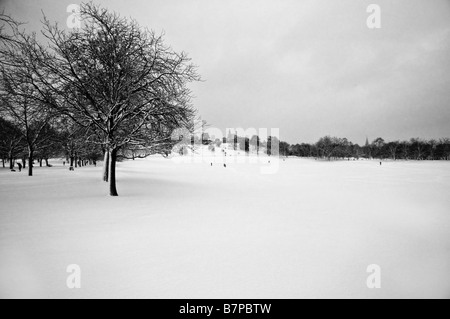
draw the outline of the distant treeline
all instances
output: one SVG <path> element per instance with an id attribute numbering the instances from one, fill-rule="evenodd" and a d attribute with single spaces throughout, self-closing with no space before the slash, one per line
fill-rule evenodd
<path id="1" fill-rule="evenodd" d="M 267 140 L 261 140 L 257 135 L 250 138 L 245 138 L 234 135 L 222 140 L 216 139 L 214 142 L 209 140 L 209 136 L 204 136 L 203 141 L 210 144 L 218 146 L 223 143 L 227 143 L 237 150 L 248 152 L 266 153 L 272 155 L 306 157 L 311 157 L 329 160 L 338 159 L 354 159 L 365 158 L 370 159 L 374 158 L 378 159 L 407 160 L 450 160 L 450 138 L 445 138 L 428 140 L 417 138 L 413 138 L 408 141 L 393 141 L 387 142 L 382 138 L 378 138 L 371 142 L 367 139 L 364 146 L 352 143 L 348 139 L 328 136 L 320 138 L 319 141 L 313 144 L 304 143 L 298 144 L 290 144 L 269 136 Z"/>
<path id="2" fill-rule="evenodd" d="M 450 156 L 450 139 L 446 138 L 435 140 L 428 140 L 417 138 L 413 138 L 408 141 L 393 141 L 387 142 L 382 138 L 378 138 L 371 142 L 367 140 L 364 146 L 353 143 L 344 138 L 331 137 L 327 136 L 322 138 L 315 144 L 307 144 L 285 145 L 282 149 L 280 144 L 280 151 L 282 155 L 287 155 L 305 157 L 315 157 L 329 159 L 356 158 L 366 158 L 389 159 L 396 160 L 400 159 L 405 160 L 449 160 Z"/>

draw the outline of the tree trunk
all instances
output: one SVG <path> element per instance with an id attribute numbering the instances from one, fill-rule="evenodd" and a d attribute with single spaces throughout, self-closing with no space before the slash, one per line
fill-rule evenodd
<path id="1" fill-rule="evenodd" d="M 74 170 L 74 165 L 75 159 L 72 155 L 72 157 L 70 157 L 70 168 L 68 169 L 73 170 Z"/>
<path id="2" fill-rule="evenodd" d="M 46 157 L 45 161 L 46 163 L 46 167 L 50 167 L 49 162 L 49 161 Z"/>
<path id="3" fill-rule="evenodd" d="M 32 148 L 30 146 L 29 149 L 29 161 L 28 172 L 28 176 L 33 176 L 33 159 L 34 153 Z"/>
<path id="4" fill-rule="evenodd" d="M 2 165 L 4 169 L 5 167 L 5 160 L 6 159 L 2 158 Z"/>
<path id="5" fill-rule="evenodd" d="M 117 149 L 113 149 L 110 151 L 109 160 L 109 174 L 110 192 L 110 196 L 118 196 L 118 193 L 116 187 L 116 167 L 117 153 Z"/>
<path id="6" fill-rule="evenodd" d="M 42 166 L 42 159 L 43 158 L 39 159 L 39 164 L 41 168 Z"/>
<path id="7" fill-rule="evenodd" d="M 105 150 L 104 158 L 103 173 L 103 180 L 104 182 L 108 182 L 109 180 L 109 151 L 107 150 Z"/>
<path id="8" fill-rule="evenodd" d="M 10 155 L 9 159 L 10 167 L 11 170 L 14 169 L 14 161 L 11 155 Z"/>
<path id="9" fill-rule="evenodd" d="M 26 169 L 26 168 L 27 164 L 26 166 L 27 161 L 26 163 L 26 157 L 22 158 L 22 160 L 23 168 Z"/>

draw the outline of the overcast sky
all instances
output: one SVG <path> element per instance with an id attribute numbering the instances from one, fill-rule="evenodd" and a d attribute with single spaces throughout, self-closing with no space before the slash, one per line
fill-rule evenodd
<path id="1" fill-rule="evenodd" d="M 264 0 L 144 0 L 140 1 L 96 0 L 102 5 L 123 15 L 135 18 L 140 24 L 156 31 L 165 30 L 166 40 L 175 50 L 188 52 L 205 81 L 191 86 L 196 97 L 194 102 L 204 120 L 223 130 L 236 127 L 280 128 L 281 138 L 291 143 L 302 142 L 314 142 L 324 135 L 346 137 L 357 143 L 364 143 L 366 136 L 371 140 L 380 136 L 388 140 L 404 139 L 413 137 L 434 138 L 450 136 L 450 0 L 444 0 Z M 72 3 L 81 3 L 75 0 L 0 0 L 1 7 L 20 20 L 29 22 L 29 30 L 38 30 L 42 10 L 53 20 L 64 24 L 67 18 L 66 7 Z M 381 6 L 381 29 L 369 29 L 365 23 L 369 15 L 366 11 L 371 2 Z"/>

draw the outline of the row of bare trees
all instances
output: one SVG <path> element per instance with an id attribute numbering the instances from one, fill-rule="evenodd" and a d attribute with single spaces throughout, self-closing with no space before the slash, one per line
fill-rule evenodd
<path id="1" fill-rule="evenodd" d="M 63 140 L 72 162 L 83 147 L 84 152 L 87 145 L 91 145 L 93 152 L 100 148 L 104 154 L 104 166 L 103 179 L 109 183 L 110 196 L 117 196 L 116 179 L 116 164 L 118 157 L 140 157 L 159 152 L 166 153 L 174 143 L 171 138 L 172 132 L 181 127 L 189 128 L 195 116 L 195 111 L 191 103 L 191 93 L 187 86 L 190 82 L 199 80 L 196 70 L 185 53 L 177 53 L 163 42 L 163 37 L 140 27 L 135 21 L 127 19 L 92 4 L 82 4 L 79 16 L 83 26 L 79 29 L 65 30 L 44 18 L 41 33 L 45 40 L 40 43 L 36 35 L 25 32 L 22 26 L 9 17 L 2 17 L 5 23 L 0 40 L 0 115 L 18 131 L 19 139 L 5 143 L 21 143 L 26 145 L 28 161 L 32 164 L 37 152 L 51 144 L 49 130 L 56 130 Z M 30 175 L 32 175 L 32 165 L 28 165 Z"/>
<path id="2" fill-rule="evenodd" d="M 363 158 L 390 159 L 395 160 L 399 159 L 408 160 L 450 160 L 450 138 L 433 139 L 429 140 L 414 138 L 407 141 L 397 141 L 387 142 L 381 138 L 377 138 L 371 143 L 367 140 L 364 146 L 352 143 L 348 139 L 328 136 L 320 138 L 319 141 L 313 144 L 304 143 L 291 145 L 287 142 L 281 141 L 276 137 L 270 136 L 265 141 L 256 135 L 250 137 L 243 137 L 230 133 L 228 137 L 220 140 L 211 141 L 208 134 L 203 134 L 201 143 L 206 144 L 211 144 L 219 146 L 223 143 L 233 146 L 235 150 L 247 152 L 263 153 L 268 155 L 281 156 L 313 157 L 330 160 L 335 159 L 348 159 L 352 158 L 356 159 Z"/>
<path id="3" fill-rule="evenodd" d="M 394 160 L 398 159 L 425 160 L 450 160 L 450 138 L 432 139 L 428 140 L 417 138 L 413 138 L 408 141 L 396 141 L 386 142 L 383 138 L 378 138 L 371 143 L 364 146 L 364 152 L 369 157 L 384 159 L 388 158 Z"/>
<path id="4" fill-rule="evenodd" d="M 418 138 L 414 138 L 407 141 L 397 141 L 387 142 L 381 138 L 377 138 L 370 144 L 368 140 L 364 146 L 352 143 L 345 138 L 340 138 L 327 136 L 322 138 L 315 144 L 308 144 L 306 143 L 293 145 L 289 145 L 289 155 L 303 157 L 312 157 L 328 159 L 361 158 L 366 158 L 389 159 L 396 160 L 400 159 L 405 160 L 450 160 L 450 138 L 444 138 L 437 140 L 426 140 Z"/>

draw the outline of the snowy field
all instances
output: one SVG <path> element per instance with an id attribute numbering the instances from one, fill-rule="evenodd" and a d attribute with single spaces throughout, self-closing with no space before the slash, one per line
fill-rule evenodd
<path id="1" fill-rule="evenodd" d="M 376 161 L 320 162 L 312 160 L 290 159 L 281 163 L 277 174 L 261 175 L 259 165 L 245 164 L 216 165 L 212 167 L 206 163 L 176 164 L 171 160 L 156 158 L 118 163 L 118 198 L 107 197 L 108 190 L 101 180 L 101 167 L 89 167 L 70 172 L 56 161 L 53 168 L 36 168 L 34 178 L 28 178 L 25 173 L 12 173 L 0 168 L 0 297 L 89 298 L 323 298 L 339 297 L 346 298 L 450 298 L 450 162 L 386 162 L 380 167 Z M 66 285 L 67 267 L 70 263 L 81 266 L 81 289 L 69 290 Z M 381 289 L 367 289 L 367 267 L 372 264 L 380 265 L 382 272 Z"/>

